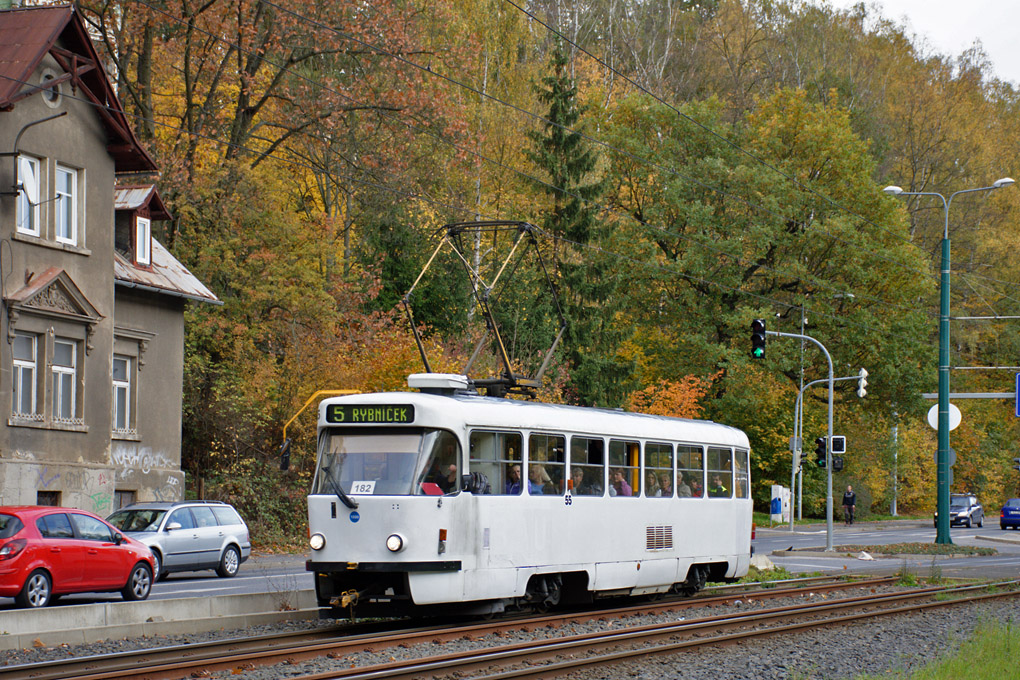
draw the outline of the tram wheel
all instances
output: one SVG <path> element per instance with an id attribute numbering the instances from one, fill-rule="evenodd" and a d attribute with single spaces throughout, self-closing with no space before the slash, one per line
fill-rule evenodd
<path id="1" fill-rule="evenodd" d="M 707 582 L 707 569 L 699 565 L 694 565 L 689 569 L 687 580 L 682 583 L 677 591 L 682 595 L 688 597 L 692 596 L 704 588 Z"/>

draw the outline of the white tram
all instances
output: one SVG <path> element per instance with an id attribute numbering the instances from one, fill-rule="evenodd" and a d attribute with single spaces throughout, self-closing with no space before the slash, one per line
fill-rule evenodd
<path id="1" fill-rule="evenodd" d="M 752 530 L 748 440 L 743 431 L 716 423 L 478 396 L 468 391 L 465 377 L 445 374 L 410 375 L 408 383 L 422 392 L 364 394 L 328 399 L 320 403 L 317 471 L 308 500 L 311 557 L 306 568 L 314 573 L 317 598 L 326 615 L 438 614 L 453 611 L 483 614 L 518 608 L 540 608 L 599 597 L 677 592 L 693 593 L 710 580 L 730 580 L 746 575 L 750 562 Z"/>

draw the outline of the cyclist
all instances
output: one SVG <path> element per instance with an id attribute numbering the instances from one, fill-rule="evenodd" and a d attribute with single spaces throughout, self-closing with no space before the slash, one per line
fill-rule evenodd
<path id="1" fill-rule="evenodd" d="M 853 524 L 856 499 L 856 495 L 853 491 L 852 486 L 848 485 L 843 497 L 843 511 L 845 524 L 848 526 Z"/>

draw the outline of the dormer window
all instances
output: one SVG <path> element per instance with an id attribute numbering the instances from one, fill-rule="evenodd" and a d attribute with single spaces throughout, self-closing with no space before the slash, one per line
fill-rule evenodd
<path id="1" fill-rule="evenodd" d="M 39 201 L 39 189 L 40 163 L 38 159 L 26 156 L 19 156 L 17 163 L 18 172 L 17 183 L 18 190 L 16 220 L 16 227 L 18 232 L 38 237 L 40 232 Z"/>
<path id="2" fill-rule="evenodd" d="M 149 218 L 136 216 L 135 229 L 135 263 L 139 265 L 151 265 L 151 223 Z"/>

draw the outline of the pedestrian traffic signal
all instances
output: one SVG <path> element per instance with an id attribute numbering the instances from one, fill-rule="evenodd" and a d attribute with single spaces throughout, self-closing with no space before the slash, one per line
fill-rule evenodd
<path id="1" fill-rule="evenodd" d="M 1020 470 L 1020 458 L 1014 458 L 1014 469 Z"/>
<path id="2" fill-rule="evenodd" d="M 815 445 L 816 463 L 818 467 L 826 467 L 826 437 L 818 437 L 815 441 Z"/>
<path id="3" fill-rule="evenodd" d="M 754 319 L 751 325 L 751 356 L 757 359 L 761 359 L 765 357 L 766 334 L 766 327 L 763 319 Z"/>
<path id="4" fill-rule="evenodd" d="M 844 464 L 843 458 L 840 456 L 833 456 L 832 461 L 832 468 L 833 472 L 839 472 L 843 470 Z"/>
<path id="5" fill-rule="evenodd" d="M 866 387 L 868 383 L 867 379 L 868 373 L 866 369 L 862 368 L 861 367 L 859 375 L 859 386 L 857 392 L 857 397 L 863 398 L 866 394 Z"/>

